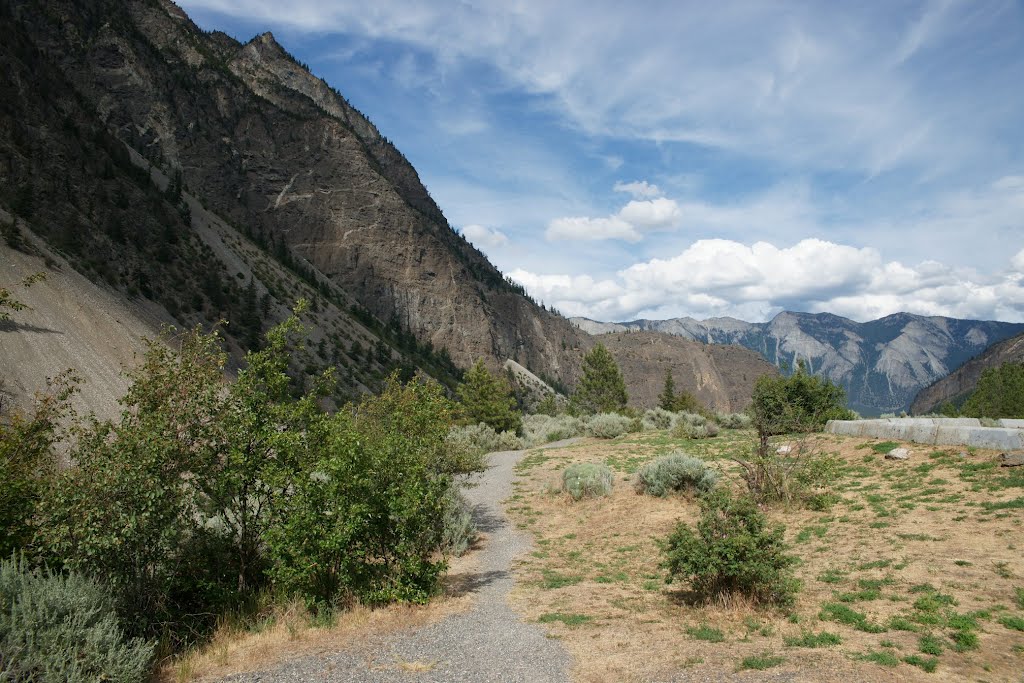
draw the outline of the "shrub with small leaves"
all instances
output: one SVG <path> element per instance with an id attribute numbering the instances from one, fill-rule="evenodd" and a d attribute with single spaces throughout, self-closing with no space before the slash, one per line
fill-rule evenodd
<path id="1" fill-rule="evenodd" d="M 783 538 L 785 529 L 782 525 L 770 526 L 766 517 L 749 497 L 734 497 L 726 490 L 718 489 L 701 498 L 701 516 L 695 530 L 682 522 L 661 546 L 666 558 L 662 565 L 668 572 L 667 581 L 681 580 L 690 584 L 695 591 L 707 598 L 729 594 L 742 594 L 757 602 L 787 605 L 793 602 L 799 584 L 792 576 L 792 568 L 799 560 L 788 553 Z"/>
<path id="2" fill-rule="evenodd" d="M 642 418 L 642 426 L 645 431 L 667 430 L 671 428 L 676 417 L 674 413 L 659 407 L 645 411 Z"/>
<path id="3" fill-rule="evenodd" d="M 462 555 L 477 536 L 477 530 L 472 518 L 472 511 L 470 503 L 454 484 L 449 489 L 442 502 L 443 506 L 441 548 L 444 553 L 456 556 Z"/>
<path id="4" fill-rule="evenodd" d="M 752 421 L 749 415 L 742 413 L 716 413 L 715 420 L 722 428 L 729 429 L 746 429 L 752 427 Z"/>
<path id="5" fill-rule="evenodd" d="M 586 426 L 584 421 L 577 417 L 568 415 L 550 416 L 542 414 L 527 415 L 523 421 L 523 447 L 530 448 L 554 441 L 575 437 L 584 433 Z"/>
<path id="6" fill-rule="evenodd" d="M 119 624 L 110 596 L 99 583 L 75 573 L 61 575 L 30 569 L 23 560 L 14 557 L 0 561 L 0 681 L 72 682 L 77 683 L 110 680 L 128 682 L 147 680 L 153 656 L 153 645 L 136 638 L 126 638 Z"/>
<path id="7" fill-rule="evenodd" d="M 672 492 L 693 491 L 701 495 L 713 489 L 718 480 L 719 474 L 699 458 L 680 452 L 676 452 L 669 455 L 660 457 L 644 465 L 638 472 L 635 486 L 638 493 L 662 497 Z"/>
<path id="8" fill-rule="evenodd" d="M 491 427 L 483 423 L 473 425 L 452 427 L 445 440 L 445 444 L 449 452 L 449 457 L 463 464 L 468 472 L 483 468 L 482 456 L 494 452 L 517 450 L 522 447 L 522 441 L 513 431 L 497 432 Z"/>
<path id="9" fill-rule="evenodd" d="M 587 431 L 590 435 L 598 438 L 609 439 L 615 438 L 631 431 L 633 427 L 633 419 L 629 417 L 613 413 L 605 413 L 591 416 L 587 422 Z"/>
<path id="10" fill-rule="evenodd" d="M 577 501 L 586 497 L 597 497 L 609 495 L 612 489 L 614 476 L 611 469 L 603 465 L 591 463 L 577 463 L 568 467 L 563 474 L 562 490 L 569 494 L 572 499 Z"/>
<path id="11" fill-rule="evenodd" d="M 695 424 L 684 421 L 679 421 L 673 429 L 672 434 L 673 438 L 682 439 L 697 440 L 706 438 L 710 435 L 706 424 Z"/>

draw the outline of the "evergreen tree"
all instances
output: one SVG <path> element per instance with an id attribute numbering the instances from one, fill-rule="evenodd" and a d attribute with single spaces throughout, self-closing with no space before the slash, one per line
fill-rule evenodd
<path id="1" fill-rule="evenodd" d="M 962 414 L 969 417 L 1008 418 L 1024 418 L 1024 364 L 1007 363 L 1000 366 L 984 370 L 975 391 L 964 404 Z"/>
<path id="2" fill-rule="evenodd" d="M 506 431 L 519 432 L 523 423 L 510 385 L 503 375 L 492 375 L 480 358 L 465 374 L 456 391 L 460 403 L 459 410 L 461 421 L 466 424 L 484 423 L 499 432 Z"/>
<path id="3" fill-rule="evenodd" d="M 611 354 L 603 344 L 599 343 L 583 357 L 583 375 L 572 398 L 574 408 L 589 413 L 615 412 L 624 409 L 629 399 L 622 375 L 619 368 Z"/>
<path id="4" fill-rule="evenodd" d="M 663 390 L 658 398 L 660 407 L 667 411 L 674 411 L 676 398 L 674 381 L 671 369 L 666 371 Z"/>

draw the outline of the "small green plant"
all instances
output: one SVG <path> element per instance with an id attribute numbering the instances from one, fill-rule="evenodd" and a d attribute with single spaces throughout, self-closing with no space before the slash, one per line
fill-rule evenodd
<path id="1" fill-rule="evenodd" d="M 844 604 L 828 602 L 823 604 L 819 614 L 819 619 L 826 621 L 832 621 L 848 625 L 868 633 L 881 633 L 886 631 L 886 627 L 872 623 L 868 620 L 866 614 L 853 609 Z"/>
<path id="2" fill-rule="evenodd" d="M 954 649 L 958 652 L 964 652 L 978 648 L 979 638 L 973 630 L 961 629 L 952 632 L 950 636 L 954 644 Z"/>
<path id="3" fill-rule="evenodd" d="M 615 413 L 604 413 L 591 416 L 587 421 L 587 433 L 597 438 L 608 439 L 616 438 L 633 430 L 633 419 L 629 417 Z"/>
<path id="4" fill-rule="evenodd" d="M 724 633 L 719 629 L 704 625 L 697 627 L 687 627 L 686 632 L 693 638 L 699 640 L 716 643 L 725 641 Z"/>
<path id="5" fill-rule="evenodd" d="M 918 645 L 920 652 L 930 655 L 941 655 L 943 651 L 942 641 L 938 638 L 929 634 L 921 637 Z"/>
<path id="6" fill-rule="evenodd" d="M 611 469 L 604 465 L 589 463 L 577 463 L 569 466 L 564 472 L 562 479 L 562 490 L 570 495 L 575 502 L 587 497 L 598 497 L 610 495 L 613 485 L 614 476 Z"/>
<path id="7" fill-rule="evenodd" d="M 869 651 L 858 656 L 858 659 L 878 664 L 884 666 L 894 667 L 899 665 L 900 661 L 898 657 L 891 653 L 886 651 Z"/>
<path id="8" fill-rule="evenodd" d="M 77 682 L 111 680 L 141 683 L 148 678 L 153 655 L 153 645 L 136 638 L 127 638 L 120 627 L 111 597 L 101 585 L 78 574 L 61 575 L 30 569 L 23 560 L 15 557 L 0 561 L 0 679 L 14 681 L 70 681 Z"/>
<path id="9" fill-rule="evenodd" d="M 718 480 L 718 472 L 711 468 L 701 459 L 680 452 L 676 452 L 669 455 L 660 457 L 642 467 L 637 474 L 636 487 L 637 492 L 662 497 L 672 492 L 691 491 L 702 494 L 713 489 Z"/>
<path id="10" fill-rule="evenodd" d="M 593 617 L 584 614 L 568 613 L 545 613 L 540 616 L 538 620 L 541 623 L 545 623 L 560 622 L 569 627 L 576 627 L 592 621 Z"/>
<path id="11" fill-rule="evenodd" d="M 839 635 L 831 632 L 824 631 L 816 634 L 812 632 L 804 632 L 798 637 L 788 637 L 784 638 L 785 645 L 791 647 L 799 647 L 812 648 L 829 647 L 842 644 L 842 640 Z"/>
<path id="12" fill-rule="evenodd" d="M 1011 616 L 1006 616 L 999 619 L 999 623 L 1009 629 L 1020 631 L 1024 631 L 1024 618 Z"/>
<path id="13" fill-rule="evenodd" d="M 906 663 L 920 668 L 928 673 L 934 673 L 937 669 L 938 663 L 938 659 L 934 657 L 926 658 L 916 655 L 908 655 L 902 660 Z"/>
<path id="14" fill-rule="evenodd" d="M 1015 601 L 1019 609 L 1024 609 L 1024 587 L 1015 587 L 1014 590 L 1015 597 Z"/>
<path id="15" fill-rule="evenodd" d="M 661 546 L 666 558 L 662 565 L 668 572 L 668 582 L 679 579 L 688 583 L 699 593 L 707 597 L 735 593 L 746 595 L 756 601 L 783 605 L 792 604 L 798 585 L 791 572 L 798 559 L 786 553 L 787 548 L 783 540 L 784 527 L 769 525 L 766 517 L 750 498 L 734 497 L 729 492 L 718 489 L 701 498 L 701 516 L 695 531 L 682 522 Z"/>
<path id="16" fill-rule="evenodd" d="M 767 652 L 762 654 L 749 656 L 744 658 L 739 665 L 738 670 L 765 670 L 779 665 L 785 662 L 785 657 L 772 655 Z"/>

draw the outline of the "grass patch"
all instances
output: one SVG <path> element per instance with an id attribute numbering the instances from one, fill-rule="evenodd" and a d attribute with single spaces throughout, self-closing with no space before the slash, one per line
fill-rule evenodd
<path id="1" fill-rule="evenodd" d="M 706 625 L 702 625 L 698 627 L 686 627 L 686 633 L 695 639 L 715 643 L 724 642 L 725 638 L 723 631 Z"/>
<path id="2" fill-rule="evenodd" d="M 816 648 L 823 647 L 829 647 L 842 644 L 842 640 L 839 635 L 831 632 L 824 631 L 819 633 L 805 632 L 797 637 L 784 637 L 785 646 L 792 647 Z"/>
<path id="3" fill-rule="evenodd" d="M 557 589 L 578 584 L 585 578 L 579 575 L 567 575 L 548 570 L 544 570 L 542 573 L 543 578 L 540 585 L 542 589 L 549 590 Z"/>
<path id="4" fill-rule="evenodd" d="M 937 669 L 938 663 L 938 659 L 934 657 L 925 658 L 918 655 L 911 655 L 904 657 L 903 661 L 908 664 L 918 667 L 928 673 L 934 673 Z"/>
<path id="5" fill-rule="evenodd" d="M 845 572 L 833 569 L 829 569 L 817 576 L 818 581 L 829 584 L 834 584 L 842 582 L 847 576 Z"/>
<path id="6" fill-rule="evenodd" d="M 857 659 L 864 661 L 870 662 L 885 666 L 894 667 L 899 665 L 900 659 L 895 655 L 886 651 L 869 651 L 865 653 L 857 655 Z"/>
<path id="7" fill-rule="evenodd" d="M 887 441 L 873 444 L 869 447 L 876 453 L 881 454 L 886 454 L 895 448 L 899 447 L 900 443 L 892 441 Z"/>
<path id="8" fill-rule="evenodd" d="M 1020 631 L 1024 631 L 1024 618 L 1011 616 L 1007 616 L 999 619 L 999 623 L 1010 629 Z"/>
<path id="9" fill-rule="evenodd" d="M 746 670 L 765 670 L 779 665 L 786 661 L 784 657 L 772 655 L 765 653 L 764 654 L 748 656 L 742 660 L 738 668 L 739 671 Z"/>
<path id="10" fill-rule="evenodd" d="M 1024 496 L 1007 501 L 995 502 L 982 502 L 981 506 L 984 510 L 989 512 L 999 510 L 1024 509 Z"/>
<path id="11" fill-rule="evenodd" d="M 888 630 L 883 626 L 868 621 L 866 614 L 857 611 L 842 603 L 824 603 L 819 614 L 819 619 L 826 621 L 831 621 L 851 626 L 859 630 L 869 633 L 881 633 Z"/>
<path id="12" fill-rule="evenodd" d="M 920 652 L 930 655 L 941 655 L 943 651 L 943 645 L 941 639 L 929 634 L 921 637 L 919 640 L 918 648 Z"/>
<path id="13" fill-rule="evenodd" d="M 593 617 L 584 614 L 568 613 L 557 613 L 546 613 L 540 616 L 538 620 L 541 623 L 547 623 L 560 622 L 569 627 L 578 627 L 588 622 L 592 621 Z"/>

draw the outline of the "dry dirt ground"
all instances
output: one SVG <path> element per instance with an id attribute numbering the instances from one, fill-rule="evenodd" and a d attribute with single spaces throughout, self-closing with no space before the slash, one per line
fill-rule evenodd
<path id="1" fill-rule="evenodd" d="M 675 440 L 660 431 L 530 454 L 519 466 L 520 479 L 507 506 L 517 524 L 533 533 L 536 549 L 516 566 L 517 586 L 511 598 L 519 614 L 548 625 L 550 637 L 560 639 L 574 657 L 573 679 L 583 682 L 725 680 L 862 681 L 1024 681 L 1024 468 L 998 468 L 995 452 L 934 448 L 912 444 L 908 461 L 889 461 L 882 455 L 897 444 L 821 435 L 809 447 L 838 456 L 842 465 L 835 488 L 841 499 L 829 511 L 767 509 L 770 520 L 787 525 L 786 538 L 800 561 L 795 573 L 803 584 L 793 610 L 759 609 L 739 601 L 707 605 L 678 584 L 665 585 L 658 543 L 681 521 L 692 524 L 700 513 L 696 500 L 682 496 L 658 498 L 636 494 L 632 485 L 635 470 L 649 459 L 679 449 L 705 458 L 724 472 L 723 484 L 743 489 L 728 454 L 750 452 L 753 434 L 725 430 L 719 437 L 695 442 Z M 609 464 L 617 475 L 611 496 L 575 502 L 559 491 L 560 473 L 573 461 Z M 812 648 L 795 644 L 796 637 L 826 632 L 840 643 Z"/>

